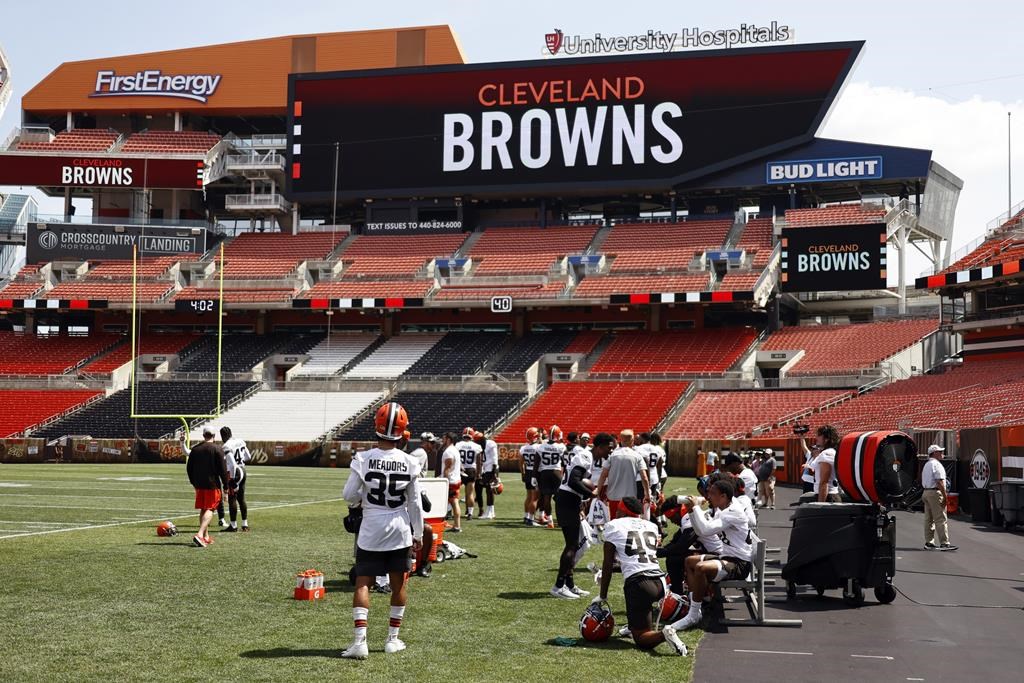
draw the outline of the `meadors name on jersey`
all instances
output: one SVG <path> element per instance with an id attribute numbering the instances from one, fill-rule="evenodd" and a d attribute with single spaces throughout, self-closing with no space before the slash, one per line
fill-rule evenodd
<path id="1" fill-rule="evenodd" d="M 883 162 L 881 156 L 793 161 L 778 161 L 768 162 L 766 166 L 766 183 L 771 184 L 783 184 L 797 181 L 806 182 L 832 182 L 845 180 L 878 179 L 883 178 Z"/>
<path id="2" fill-rule="evenodd" d="M 404 460 L 392 459 L 371 458 L 368 462 L 369 469 L 384 472 L 400 472 L 407 473 L 409 470 L 408 464 Z"/>

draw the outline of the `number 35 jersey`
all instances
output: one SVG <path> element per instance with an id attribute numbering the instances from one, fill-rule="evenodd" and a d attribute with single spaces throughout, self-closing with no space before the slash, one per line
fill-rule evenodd
<path id="1" fill-rule="evenodd" d="M 349 478 L 346 483 L 343 496 L 350 505 L 362 505 L 363 518 L 358 535 L 357 544 L 361 549 L 369 551 L 389 551 L 410 547 L 413 540 L 422 538 L 423 520 L 418 480 L 422 472 L 417 459 L 397 449 L 385 450 L 376 448 L 356 454 L 353 458 Z"/>
<path id="2" fill-rule="evenodd" d="M 603 534 L 604 542 L 613 544 L 615 548 L 616 558 L 620 564 L 624 580 L 639 572 L 660 571 L 656 555 L 660 539 L 658 527 L 654 523 L 638 517 L 619 517 L 605 524 Z"/>

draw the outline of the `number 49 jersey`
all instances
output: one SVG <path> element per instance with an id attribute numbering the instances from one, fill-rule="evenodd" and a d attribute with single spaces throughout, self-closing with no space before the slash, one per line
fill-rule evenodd
<path id="1" fill-rule="evenodd" d="M 423 526 L 422 511 L 418 480 L 421 475 L 420 465 L 417 459 L 397 449 L 386 450 L 374 449 L 357 453 L 352 460 L 350 475 L 342 495 L 349 504 L 361 504 L 363 511 L 363 518 L 357 540 L 359 548 L 370 551 L 386 551 L 402 549 L 411 546 L 413 538 L 421 538 Z"/>
<path id="2" fill-rule="evenodd" d="M 654 523 L 638 517 L 619 517 L 605 524 L 603 534 L 604 542 L 613 544 L 615 548 L 616 558 L 620 564 L 624 580 L 639 572 L 660 571 L 656 555 L 660 539 L 658 527 Z"/>

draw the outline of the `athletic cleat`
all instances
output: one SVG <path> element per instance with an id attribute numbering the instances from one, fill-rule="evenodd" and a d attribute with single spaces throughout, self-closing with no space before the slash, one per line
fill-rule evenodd
<path id="1" fill-rule="evenodd" d="M 206 547 L 207 544 L 204 539 L 203 539 L 197 535 L 193 537 L 192 542 L 196 547 Z"/>
<path id="2" fill-rule="evenodd" d="M 232 527 L 230 526 L 222 530 L 224 531 L 222 532 L 233 533 L 238 531 L 237 527 Z"/>
<path id="3" fill-rule="evenodd" d="M 400 639 L 396 637 L 389 637 L 386 641 L 384 647 L 384 652 L 388 654 L 399 652 L 406 649 L 405 643 Z"/>
<path id="4" fill-rule="evenodd" d="M 567 588 L 577 596 L 583 597 L 591 595 L 590 592 L 580 588 L 577 586 Z"/>
<path id="5" fill-rule="evenodd" d="M 463 530 L 459 527 L 453 527 L 447 531 L 451 533 L 461 533 Z"/>
<path id="6" fill-rule="evenodd" d="M 662 630 L 665 640 L 679 656 L 686 656 L 688 652 L 687 646 L 680 640 L 675 629 L 670 625 L 666 625 Z"/>
<path id="7" fill-rule="evenodd" d="M 632 635 L 631 629 L 627 625 L 618 630 L 618 635 L 621 637 L 631 637 Z"/>
<path id="8" fill-rule="evenodd" d="M 554 587 L 550 590 L 550 594 L 553 596 L 561 599 L 576 600 L 580 599 L 580 597 L 564 586 L 560 588 Z"/>
<path id="9" fill-rule="evenodd" d="M 218 522 L 218 526 L 222 528 L 228 527 L 229 526 L 227 522 L 223 519 L 219 519 Z"/>
<path id="10" fill-rule="evenodd" d="M 368 655 L 368 647 L 367 643 L 364 639 L 363 641 L 355 642 L 342 652 L 340 656 L 344 658 L 363 660 L 367 659 Z"/>
<path id="11" fill-rule="evenodd" d="M 250 531 L 250 527 L 247 525 L 245 525 L 241 527 L 241 531 L 244 532 L 248 532 Z"/>

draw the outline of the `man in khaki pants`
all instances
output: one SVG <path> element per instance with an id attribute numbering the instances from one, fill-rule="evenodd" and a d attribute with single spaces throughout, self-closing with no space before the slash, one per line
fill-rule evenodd
<path id="1" fill-rule="evenodd" d="M 941 463 L 945 450 L 942 446 L 932 444 L 928 449 L 929 458 L 922 471 L 923 498 L 925 527 L 925 550 L 956 551 L 958 547 L 950 544 L 948 535 L 946 501 L 948 497 L 945 469 Z M 937 535 L 938 547 L 934 542 Z"/>

